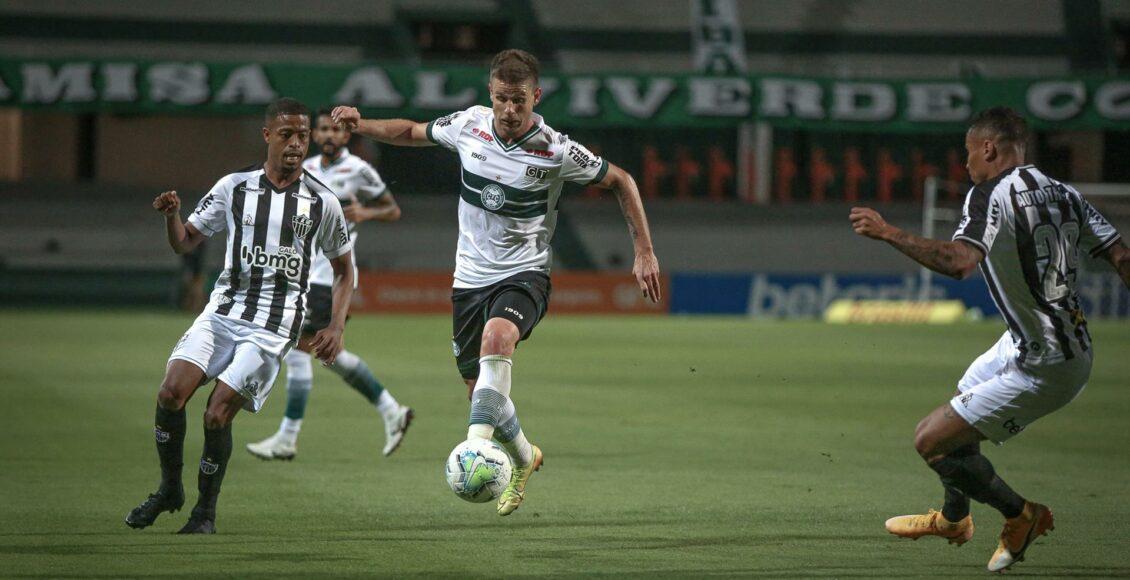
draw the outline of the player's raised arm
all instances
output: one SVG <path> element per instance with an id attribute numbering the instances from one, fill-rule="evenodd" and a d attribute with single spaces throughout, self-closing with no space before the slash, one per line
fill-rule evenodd
<path id="1" fill-rule="evenodd" d="M 436 145 L 427 138 L 427 124 L 403 119 L 389 119 L 385 120 L 363 119 L 356 108 L 347 106 L 338 106 L 331 112 L 331 117 L 334 122 L 343 124 L 353 132 L 358 133 L 384 143 L 401 146 L 415 146 L 419 147 Z"/>
<path id="2" fill-rule="evenodd" d="M 951 241 L 933 240 L 916 236 L 886 222 L 877 211 L 866 207 L 853 207 L 849 215 L 855 234 L 886 242 L 922 265 L 936 272 L 958 279 L 967 278 L 985 257 L 982 250 L 963 240 Z"/>
<path id="3" fill-rule="evenodd" d="M 177 254 L 187 254 L 196 248 L 203 240 L 205 236 L 191 224 L 184 224 L 179 215 L 180 201 L 176 191 L 167 191 L 157 195 L 152 204 L 154 208 L 165 216 L 166 220 L 167 239 L 170 245 Z"/>
<path id="4" fill-rule="evenodd" d="M 627 224 L 634 246 L 635 255 L 633 272 L 642 293 L 653 302 L 658 302 L 661 298 L 658 261 L 654 252 L 648 223 L 636 182 L 627 172 L 613 164 L 609 163 L 607 172 L 601 180 L 594 185 L 598 187 L 612 190 L 616 196 Z"/>

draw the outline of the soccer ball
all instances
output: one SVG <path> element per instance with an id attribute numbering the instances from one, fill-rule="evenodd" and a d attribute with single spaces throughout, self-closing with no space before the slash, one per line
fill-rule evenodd
<path id="1" fill-rule="evenodd" d="M 500 446 L 490 440 L 475 438 L 462 442 L 453 449 L 446 462 L 445 473 L 448 484 L 454 493 L 463 500 L 474 503 L 483 503 L 497 499 L 509 483 L 511 475 L 511 463 L 508 455 Z"/>

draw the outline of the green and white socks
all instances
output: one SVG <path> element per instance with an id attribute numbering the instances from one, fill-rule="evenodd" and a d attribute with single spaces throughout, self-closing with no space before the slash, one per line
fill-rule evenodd
<path id="1" fill-rule="evenodd" d="M 488 355 L 480 358 L 480 373 L 473 392 L 467 438 L 497 439 L 518 465 L 528 465 L 533 459 L 532 448 L 521 429 L 513 403 L 510 399 L 512 361 L 510 357 L 499 355 Z"/>

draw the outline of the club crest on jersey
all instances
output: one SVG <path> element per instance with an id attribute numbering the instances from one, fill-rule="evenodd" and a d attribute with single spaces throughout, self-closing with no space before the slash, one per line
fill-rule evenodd
<path id="1" fill-rule="evenodd" d="M 305 239 L 309 233 L 313 225 L 313 221 L 309 216 L 303 215 L 297 215 L 292 218 L 292 226 L 295 236 L 300 239 Z"/>
<path id="2" fill-rule="evenodd" d="M 253 226 L 254 224 L 254 220 L 251 216 L 250 214 L 244 214 L 243 221 L 243 225 L 248 226 Z"/>
<path id="3" fill-rule="evenodd" d="M 499 186 L 495 184 L 489 184 L 481 190 L 481 200 L 483 205 L 486 209 L 494 211 L 502 208 L 506 200 L 505 195 L 505 191 Z"/>

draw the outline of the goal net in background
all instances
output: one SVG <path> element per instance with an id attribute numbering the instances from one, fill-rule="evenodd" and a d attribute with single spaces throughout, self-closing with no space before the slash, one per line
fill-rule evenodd
<path id="1" fill-rule="evenodd" d="M 1081 254 L 1081 266 L 1078 281 L 1078 289 L 1087 316 L 1094 319 L 1130 317 L 1130 294 L 1107 262 Z M 956 228 L 969 184 L 946 181 L 936 177 L 928 177 L 923 190 L 922 234 L 927 238 L 948 238 Z M 1070 183 L 1125 236 L 1130 240 L 1130 183 Z M 919 274 L 919 300 L 930 300 L 936 274 L 927 268 L 921 268 Z M 955 190 L 961 194 L 952 195 Z"/>

